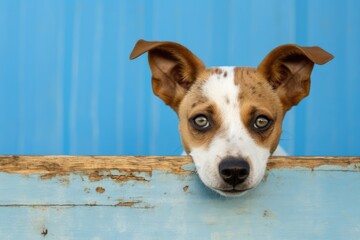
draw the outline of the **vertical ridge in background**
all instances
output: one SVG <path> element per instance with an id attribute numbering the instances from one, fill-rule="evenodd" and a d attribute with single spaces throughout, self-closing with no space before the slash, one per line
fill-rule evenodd
<path id="1" fill-rule="evenodd" d="M 74 4 L 72 4 L 70 0 L 66 0 L 68 1 L 64 1 L 64 29 L 62 29 L 64 37 L 64 44 L 63 71 L 64 71 L 62 95 L 63 107 L 63 119 L 62 117 L 63 125 L 63 150 L 62 154 L 66 155 L 70 154 L 71 145 L 70 132 L 70 103 L 71 105 L 69 94 L 70 96 L 71 87 L 72 71 L 73 67 L 72 66 L 73 60 L 72 56 L 73 52 L 73 46 L 74 24 L 75 13 Z"/>
<path id="2" fill-rule="evenodd" d="M 334 92 L 340 96 L 344 97 L 342 104 L 334 104 L 334 112 L 338 113 L 340 117 L 341 116 L 339 120 L 332 117 L 332 125 L 334 128 L 330 142 L 332 146 L 339 144 L 342 148 L 346 149 L 347 135 L 345 134 L 349 128 L 345 125 L 348 123 L 342 121 L 343 117 L 347 115 L 347 112 L 351 111 L 348 107 L 347 103 L 349 99 L 347 92 L 352 91 L 348 88 L 350 81 L 348 73 L 347 69 L 343 71 L 336 71 L 334 74 L 336 77 L 332 83 L 334 87 Z M 336 39 L 337 51 L 336 56 L 337 54 L 336 61 L 341 59 L 343 66 L 347 66 L 349 61 L 349 57 L 346 53 L 347 47 L 344 43 L 346 42 L 346 33 L 349 26 L 348 17 L 348 1 L 342 1 L 332 5 L 335 6 L 332 10 L 334 14 L 338 14 L 344 17 L 332 22 L 333 27 L 338 29 L 336 36 L 333 37 Z M 333 149 L 328 149 L 328 155 L 332 155 L 336 154 Z M 322 15 L 324 19 L 325 18 L 324 11 Z M 338 122 L 341 118 L 341 123 L 339 124 Z M 339 139 L 344 139 L 339 143 Z M 340 79 L 342 81 L 335 81 Z"/>
<path id="3" fill-rule="evenodd" d="M 309 43 L 315 45 L 319 45 L 334 55 L 335 59 L 323 66 L 316 66 L 312 75 L 311 96 L 307 110 L 308 114 L 306 119 L 307 123 L 306 128 L 306 147 L 305 152 L 310 152 L 315 155 L 332 155 L 336 154 L 336 148 L 344 149 L 346 135 L 347 123 L 342 120 L 346 114 L 345 110 L 345 106 L 348 96 L 346 86 L 348 81 L 346 69 L 348 58 L 346 51 L 345 41 L 347 24 L 346 19 L 346 7 L 347 1 L 339 2 L 334 2 L 331 4 L 325 4 L 319 1 L 309 1 Z M 332 16 L 340 16 L 335 18 Z"/>
<path id="4" fill-rule="evenodd" d="M 213 47 L 214 47 L 214 28 L 211 27 L 213 23 L 214 19 L 213 20 L 214 16 L 213 14 L 215 10 L 214 9 L 214 2 L 216 1 L 209 1 L 208 4 L 208 10 L 206 15 L 207 21 L 208 24 L 204 26 L 203 27 L 208 36 L 207 37 L 204 42 L 204 46 L 206 50 L 206 54 L 204 57 L 207 61 L 208 62 L 210 67 L 213 66 L 215 66 L 214 62 L 215 62 Z"/>
<path id="5" fill-rule="evenodd" d="M 128 32 L 126 18 L 127 20 L 127 1 L 122 1 L 119 5 L 119 19 L 117 24 L 119 29 L 117 38 L 119 39 L 118 51 L 116 53 L 119 57 L 118 61 L 119 65 L 117 68 L 116 89 L 115 106 L 115 123 L 116 145 L 115 150 L 117 154 L 126 154 L 124 146 L 124 126 L 125 128 L 124 119 L 124 90 L 125 82 L 127 79 L 127 74 L 128 70 L 125 66 L 128 58 L 121 57 L 126 55 L 126 48 L 128 40 L 126 32 Z"/>
<path id="6" fill-rule="evenodd" d="M 78 135 L 76 130 L 77 128 L 77 106 L 78 94 L 79 70 L 80 46 L 79 48 L 80 40 L 81 18 L 81 6 L 80 2 L 76 2 L 74 10 L 73 31 L 72 37 L 71 60 L 69 59 L 71 63 L 71 73 L 69 89 L 69 133 L 69 154 L 77 154 L 78 147 L 77 143 Z"/>
<path id="7" fill-rule="evenodd" d="M 121 50 L 121 46 L 125 45 L 124 41 L 120 38 L 120 34 L 122 27 L 121 15 L 122 13 L 122 3 L 126 1 L 114 1 L 112 5 L 102 2 L 102 30 L 100 58 L 101 58 L 98 79 L 99 83 L 98 96 L 98 118 L 99 122 L 98 151 L 100 153 L 106 153 L 106 155 L 111 155 L 120 154 L 117 150 L 118 145 L 117 126 L 117 100 L 118 86 L 120 81 L 119 77 L 120 71 L 127 68 L 123 67 L 128 59 L 120 55 Z M 119 61 L 123 59 L 123 63 Z"/>
<path id="8" fill-rule="evenodd" d="M 0 148 L 1 154 L 11 154 L 19 152 L 18 144 L 20 132 L 19 125 L 20 121 L 18 108 L 20 99 L 19 94 L 18 80 L 19 76 L 19 65 L 18 63 L 20 54 L 20 50 L 18 47 L 19 32 L 18 28 L 20 19 L 20 13 L 18 5 L 13 1 L 10 2 L 0 1 L 0 79 L 0 109 L 3 114 L 1 124 L 1 133 Z"/>
<path id="9" fill-rule="evenodd" d="M 90 108 L 91 113 L 90 116 L 92 135 L 92 154 L 99 154 L 99 137 L 100 133 L 99 112 L 99 92 L 100 84 L 99 86 L 101 67 L 101 60 L 102 62 L 101 56 L 103 44 L 102 45 L 103 33 L 103 2 L 97 2 L 95 9 L 95 20 L 94 47 L 93 45 L 94 52 L 92 62 L 92 74 L 91 101 Z"/>
<path id="10" fill-rule="evenodd" d="M 145 97 L 146 93 L 145 92 L 145 82 L 143 81 L 144 73 L 144 68 L 142 67 L 134 72 L 134 80 L 135 88 L 137 93 L 135 105 L 136 112 L 134 121 L 135 125 L 134 133 L 136 137 L 134 142 L 136 147 L 134 152 L 144 152 L 145 141 L 145 122 L 146 118 L 145 111 L 145 103 L 146 105 Z M 139 13 L 140 18 L 138 28 L 139 33 L 144 34 L 146 28 L 151 28 L 146 24 L 148 24 L 147 19 L 146 9 L 149 1 L 144 1 L 140 4 Z"/>
<path id="11" fill-rule="evenodd" d="M 229 52 L 225 50 L 227 50 L 227 45 L 229 44 L 228 37 L 231 32 L 229 29 L 229 16 L 227 13 L 229 2 L 227 1 L 211 1 L 211 16 L 210 21 L 208 26 L 209 30 L 207 31 L 211 32 L 211 44 L 210 48 L 213 54 L 211 57 L 213 64 L 211 65 L 219 66 L 223 65 L 225 66 L 229 65 Z M 223 16 L 222 21 L 218 21 L 217 14 Z M 223 37 L 217 37 L 219 36 L 225 36 Z"/>
<path id="12" fill-rule="evenodd" d="M 18 83 L 19 95 L 18 94 L 19 99 L 17 108 L 18 112 L 18 120 L 19 118 L 18 128 L 19 134 L 18 132 L 17 150 L 19 154 L 25 154 L 25 146 L 26 128 L 24 120 L 25 120 L 25 106 L 26 101 L 25 80 L 25 73 L 26 69 L 25 64 L 26 58 L 23 56 L 26 52 L 25 43 L 26 35 L 25 37 L 26 31 L 25 22 L 27 10 L 26 2 L 22 1 L 21 0 L 19 8 L 19 23 L 18 27 L 19 35 L 18 39 L 16 39 L 18 43 L 19 54 L 17 60 L 18 58 L 18 80 L 17 78 Z M 31 22 L 34 18 L 29 18 Z"/>
<path id="13" fill-rule="evenodd" d="M 334 92 L 340 96 L 344 96 L 343 104 L 334 104 L 334 111 L 341 114 L 338 116 L 342 116 L 339 120 L 334 118 L 332 120 L 332 124 L 334 127 L 334 131 L 332 131 L 331 141 L 331 145 L 337 145 L 335 144 L 343 145 L 343 148 L 346 149 L 347 143 L 349 138 L 346 137 L 346 132 L 350 129 L 347 125 L 342 119 L 351 119 L 343 116 L 349 116 L 349 112 L 352 111 L 349 107 L 349 93 L 352 91 L 349 88 L 351 80 L 348 72 L 349 56 L 347 53 L 347 45 L 343 43 L 347 41 L 346 36 L 349 31 L 350 24 L 349 19 L 349 9 L 348 7 L 349 1 L 345 1 L 343 2 L 337 2 L 331 10 L 334 14 L 340 14 L 344 18 L 337 19 L 331 24 L 338 30 L 336 36 L 334 36 L 335 41 L 337 46 L 336 61 L 341 61 L 343 65 L 344 71 L 337 71 L 334 73 L 335 79 L 331 82 L 334 87 Z M 328 151 L 330 154 L 334 154 L 332 149 Z M 344 139 L 339 144 L 338 139 Z M 340 79 L 342 81 L 335 81 Z M 341 122 L 340 125 L 337 121 Z"/>
<path id="14" fill-rule="evenodd" d="M 345 47 L 346 45 L 346 51 L 347 61 L 345 65 L 348 76 L 347 80 L 349 83 L 347 87 L 347 94 L 346 111 L 347 115 L 345 119 L 351 120 L 346 122 L 348 127 L 345 134 L 347 142 L 346 143 L 346 149 L 345 151 L 347 155 L 360 155 L 360 145 L 359 141 L 360 129 L 357 120 L 359 117 L 357 113 L 354 109 L 359 109 L 360 97 L 360 83 L 359 79 L 360 74 L 359 61 L 355 61 L 355 59 L 359 59 L 360 53 L 360 47 L 359 43 L 360 29 L 358 24 L 360 23 L 360 13 L 359 15 L 360 2 L 357 0 L 348 1 L 347 10 L 347 33 Z"/>
<path id="15" fill-rule="evenodd" d="M 306 155 L 309 153 L 305 152 L 306 130 L 307 103 L 306 100 L 300 103 L 296 108 L 294 112 L 294 129 L 295 127 L 293 138 L 294 150 L 293 155 Z M 295 40 L 297 44 L 302 45 L 307 45 L 308 37 L 308 0 L 297 0 L 295 4 L 296 6 L 295 26 L 296 30 L 295 35 Z"/>
<path id="16" fill-rule="evenodd" d="M 228 5 L 229 28 L 228 39 L 229 37 L 227 49 L 230 65 L 236 66 L 240 66 L 246 64 L 249 58 L 251 49 L 251 42 L 249 37 L 241 37 L 245 34 L 250 31 L 251 25 L 252 24 L 246 23 L 246 19 L 248 19 L 252 11 L 249 11 L 251 2 L 247 1 L 242 2 L 234 0 L 231 0 Z"/>
<path id="17" fill-rule="evenodd" d="M 66 131 L 64 127 L 65 104 L 64 91 L 64 86 L 66 81 L 65 78 L 65 70 L 64 72 L 65 67 L 66 39 L 65 33 L 66 13 L 65 2 L 61 1 L 57 4 L 59 5 L 58 12 L 58 25 L 56 31 L 57 41 L 56 48 L 57 46 L 56 55 L 56 63 L 57 63 L 55 76 L 56 82 L 55 90 L 56 92 L 56 109 L 57 123 L 56 127 L 58 132 L 57 138 L 58 146 L 56 146 L 56 150 L 54 154 L 62 154 L 64 150 L 64 132 Z"/>

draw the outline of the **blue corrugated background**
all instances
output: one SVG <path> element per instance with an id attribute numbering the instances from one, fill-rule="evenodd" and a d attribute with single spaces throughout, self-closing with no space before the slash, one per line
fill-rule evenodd
<path id="1" fill-rule="evenodd" d="M 327 65 L 314 67 L 311 95 L 289 114 L 286 119 L 281 143 L 290 154 L 303 155 L 360 155 L 360 45 L 360 1 L 354 0 L 333 1 L 329 0 L 266 0 L 238 1 L 179 0 L 175 1 L 159 0 L 106 1 L 44 0 L 0 0 L 0 154 L 90 154 L 113 155 L 118 154 L 145 155 L 176 155 L 182 152 L 177 127 L 177 115 L 152 94 L 146 56 L 130 62 L 128 58 L 133 46 L 138 39 L 177 41 L 188 47 L 209 66 L 224 65 L 243 65 L 256 66 L 269 51 L 278 45 L 286 43 L 295 43 L 305 45 L 318 45 L 335 55 L 335 59 Z"/>

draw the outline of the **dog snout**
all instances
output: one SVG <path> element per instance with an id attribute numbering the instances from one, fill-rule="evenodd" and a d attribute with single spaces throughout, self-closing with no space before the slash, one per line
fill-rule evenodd
<path id="1" fill-rule="evenodd" d="M 233 186 L 234 187 L 242 183 L 246 180 L 250 173 L 250 167 L 249 163 L 245 160 L 241 158 L 237 157 L 225 157 L 227 158 L 223 159 L 219 165 L 219 172 L 222 179 L 227 183 Z"/>

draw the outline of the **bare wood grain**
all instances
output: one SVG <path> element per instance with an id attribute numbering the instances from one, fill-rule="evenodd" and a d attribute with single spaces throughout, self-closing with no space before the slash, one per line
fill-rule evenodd
<path id="1" fill-rule="evenodd" d="M 53 174 L 59 175 L 63 174 L 81 172 L 91 173 L 93 178 L 100 177 L 95 174 L 101 171 L 107 171 L 116 170 L 129 173 L 140 172 L 150 173 L 155 170 L 167 171 L 173 174 L 188 174 L 192 171 L 182 169 L 186 165 L 192 163 L 191 157 L 187 156 L 97 156 L 16 156 L 10 155 L 8 156 L 0 156 L 0 172 L 19 174 L 44 174 L 43 179 L 51 178 Z M 267 170 L 275 169 L 300 167 L 313 169 L 323 165 L 346 166 L 353 165 L 351 166 L 360 167 L 360 157 L 271 157 L 268 162 Z M 135 178 L 132 180 L 142 180 L 130 174 L 127 176 Z"/>
<path id="2" fill-rule="evenodd" d="M 288 156 L 286 157 L 273 157 L 269 159 L 267 166 L 268 170 L 274 169 L 285 168 L 292 168 L 297 167 L 308 168 L 313 169 L 320 166 L 339 166 L 344 167 L 351 166 L 359 170 L 360 164 L 360 157 L 344 157 L 336 156 L 328 157 L 320 156 L 302 157 Z"/>
<path id="3" fill-rule="evenodd" d="M 8 156 L 0 156 L 0 172 L 14 173 L 19 174 L 57 174 L 74 172 L 107 171 L 116 170 L 126 172 L 141 172 L 150 173 L 155 170 L 168 171 L 174 174 L 186 174 L 191 171 L 184 170 L 182 167 L 192 162 L 191 157 L 183 157 L 143 156 L 13 156 Z"/>

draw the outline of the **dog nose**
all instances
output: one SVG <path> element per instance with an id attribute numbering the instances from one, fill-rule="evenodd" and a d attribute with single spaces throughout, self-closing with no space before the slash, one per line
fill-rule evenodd
<path id="1" fill-rule="evenodd" d="M 219 165 L 219 171 L 220 175 L 225 182 L 235 187 L 235 186 L 244 182 L 249 175 L 250 171 L 250 166 L 248 162 L 241 158 L 233 157 L 228 157 L 224 159 L 223 159 L 221 163 Z"/>

